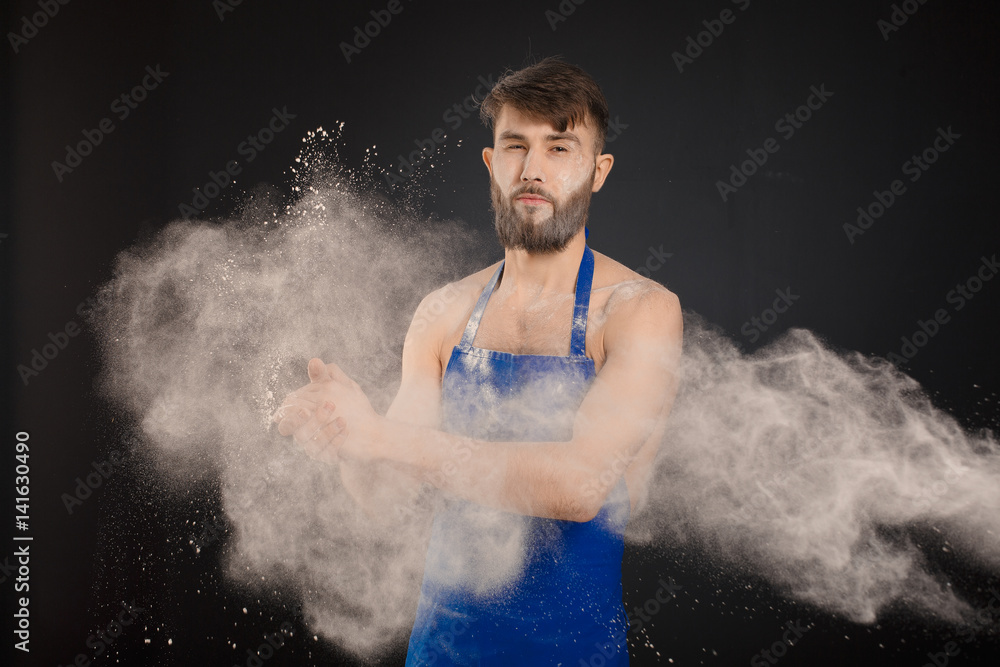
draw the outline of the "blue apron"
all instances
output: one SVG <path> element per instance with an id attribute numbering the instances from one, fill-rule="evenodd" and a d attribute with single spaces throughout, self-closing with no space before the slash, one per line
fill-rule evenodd
<path id="1" fill-rule="evenodd" d="M 595 518 L 588 522 L 571 522 L 513 514 L 450 498 L 435 515 L 415 623 L 411 634 L 406 665 L 553 666 L 604 665 L 608 667 L 628 665 L 626 638 L 628 622 L 622 603 L 621 570 L 624 530 L 629 516 L 629 496 L 622 477 Z M 570 441 L 575 414 L 596 373 L 593 361 L 585 356 L 585 338 L 593 270 L 593 253 L 586 245 L 577 277 L 570 356 L 520 355 L 477 348 L 472 345 L 485 307 L 503 271 L 502 262 L 476 303 L 460 344 L 454 348 L 442 381 L 443 429 L 482 441 Z M 497 574 L 495 585 L 482 584 L 511 561 L 510 554 L 519 554 L 514 572 Z"/>

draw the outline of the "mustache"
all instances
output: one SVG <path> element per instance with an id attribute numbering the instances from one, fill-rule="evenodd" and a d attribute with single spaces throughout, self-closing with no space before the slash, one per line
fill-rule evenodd
<path id="1" fill-rule="evenodd" d="M 511 200 L 513 200 L 520 196 L 527 194 L 533 195 L 545 198 L 547 201 L 552 202 L 553 200 L 552 196 L 534 184 L 526 184 L 515 189 L 510 196 Z"/>

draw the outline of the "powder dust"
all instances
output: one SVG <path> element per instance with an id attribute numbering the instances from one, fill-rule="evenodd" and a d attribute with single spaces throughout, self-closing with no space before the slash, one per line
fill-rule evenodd
<path id="1" fill-rule="evenodd" d="M 377 411 L 385 411 L 398 386 L 402 342 L 414 310 L 425 294 L 487 265 L 486 239 L 459 223 L 426 220 L 367 191 L 365 179 L 338 166 L 335 138 L 321 129 L 308 135 L 294 171 L 294 202 L 282 205 L 266 190 L 250 194 L 236 219 L 211 222 L 176 221 L 147 244 L 121 253 L 94 320 L 103 348 L 102 390 L 133 418 L 161 476 L 178 490 L 203 482 L 217 484 L 233 531 L 226 568 L 235 581 L 280 580 L 300 594 L 307 620 L 316 632 L 357 653 L 368 653 L 409 631 L 424 562 L 429 511 L 403 511 L 376 521 L 359 510 L 343 488 L 337 468 L 308 458 L 268 420 L 288 392 L 306 383 L 305 363 L 314 355 L 337 363 L 365 389 Z M 943 532 L 952 548 L 994 573 L 1000 569 L 1000 453 L 992 433 L 969 434 L 949 415 L 933 407 L 916 383 L 886 362 L 834 352 L 809 331 L 795 330 L 753 355 L 745 355 L 726 337 L 692 313 L 686 313 L 680 390 L 645 500 L 629 526 L 628 540 L 654 544 L 694 543 L 715 561 L 763 577 L 787 595 L 857 621 L 872 623 L 887 606 L 896 604 L 958 623 L 971 609 L 927 563 L 917 537 L 922 526 Z M 491 542 L 454 544 L 466 578 L 493 584 L 516 573 L 522 557 L 519 525 L 492 515 L 481 517 Z"/>

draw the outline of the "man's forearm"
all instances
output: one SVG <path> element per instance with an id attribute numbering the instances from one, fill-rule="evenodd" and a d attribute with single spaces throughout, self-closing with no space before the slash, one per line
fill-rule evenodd
<path id="1" fill-rule="evenodd" d="M 470 501 L 516 513 L 572 521 L 585 521 L 593 517 L 603 501 L 603 494 L 593 492 L 597 487 L 587 483 L 594 475 L 572 455 L 573 442 L 493 442 L 478 440 L 429 428 L 381 418 L 374 436 L 374 455 L 432 484 L 443 491 Z"/>

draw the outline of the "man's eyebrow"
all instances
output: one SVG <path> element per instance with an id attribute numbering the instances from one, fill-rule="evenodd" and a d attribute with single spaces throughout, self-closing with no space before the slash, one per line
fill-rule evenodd
<path id="1" fill-rule="evenodd" d="M 547 135 L 546 140 L 549 141 L 570 141 L 579 144 L 580 141 L 576 134 L 569 132 L 561 132 Z"/>
<path id="2" fill-rule="evenodd" d="M 498 137 L 498 141 L 508 140 L 512 140 L 525 141 L 525 137 L 517 132 L 510 130 L 504 130 Z"/>

